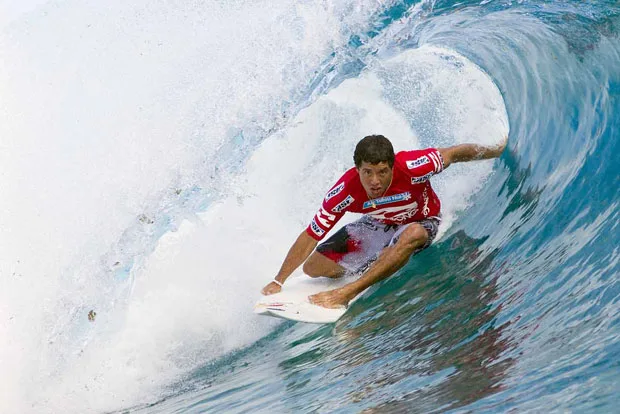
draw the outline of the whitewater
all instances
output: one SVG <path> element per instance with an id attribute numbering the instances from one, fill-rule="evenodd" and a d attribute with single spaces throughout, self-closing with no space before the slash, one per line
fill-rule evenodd
<path id="1" fill-rule="evenodd" d="M 202 412 L 613 412 L 620 395 L 619 169 L 620 107 L 620 6 L 615 2 L 496 0 L 474 1 L 208 1 L 204 2 L 35 0 L 20 3 L 0 2 L 0 413 Z M 397 151 L 470 142 L 492 146 L 508 135 L 508 147 L 499 159 L 452 166 L 431 181 L 442 202 L 444 220 L 436 242 L 390 278 L 367 291 L 336 324 L 324 326 L 289 323 L 253 315 L 252 306 L 262 286 L 274 276 L 291 244 L 315 213 L 325 192 L 351 164 L 356 141 L 371 133 L 389 136 Z"/>

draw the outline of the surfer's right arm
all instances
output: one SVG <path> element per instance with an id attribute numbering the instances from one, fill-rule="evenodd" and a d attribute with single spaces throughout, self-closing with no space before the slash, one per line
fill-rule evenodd
<path id="1" fill-rule="evenodd" d="M 278 273 L 274 279 L 262 289 L 262 295 L 268 295 L 281 292 L 281 286 L 292 273 L 296 269 L 308 258 L 318 243 L 319 242 L 309 235 L 305 229 L 298 237 L 290 249 Z"/>
<path id="2" fill-rule="evenodd" d="M 262 295 L 268 295 L 280 292 L 285 281 L 299 266 L 305 262 L 318 244 L 341 218 L 354 199 L 345 191 L 347 173 L 351 175 L 348 171 L 328 192 L 324 198 L 321 206 L 306 229 L 300 234 L 290 249 L 282 265 L 280 270 L 274 279 L 262 289 Z"/>

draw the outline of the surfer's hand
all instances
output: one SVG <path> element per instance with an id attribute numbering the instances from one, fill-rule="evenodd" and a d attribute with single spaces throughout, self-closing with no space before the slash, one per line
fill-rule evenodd
<path id="1" fill-rule="evenodd" d="M 351 299 L 351 298 L 347 291 L 342 288 L 338 288 L 330 291 L 322 292 L 309 296 L 309 299 L 311 303 L 327 308 L 335 308 L 346 307 Z"/>
<path id="2" fill-rule="evenodd" d="M 272 281 L 263 288 L 261 292 L 265 296 L 277 293 L 281 291 L 282 287 L 273 281 Z"/>

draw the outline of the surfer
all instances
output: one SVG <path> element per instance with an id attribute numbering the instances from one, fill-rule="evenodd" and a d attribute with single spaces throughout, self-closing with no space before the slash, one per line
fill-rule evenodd
<path id="1" fill-rule="evenodd" d="M 327 193 L 320 208 L 308 226 L 298 237 L 290 249 L 279 271 L 273 280 L 262 289 L 264 296 L 279 292 L 288 277 L 303 263 L 303 272 L 312 277 L 326 277 L 337 278 L 347 274 L 361 274 L 360 278 L 340 288 L 316 294 L 309 297 L 312 303 L 328 308 L 347 306 L 350 300 L 370 286 L 390 276 L 407 263 L 410 257 L 430 246 L 434 239 L 441 221 L 440 202 L 429 181 L 432 176 L 441 172 L 453 163 L 487 159 L 498 157 L 505 148 L 507 137 L 498 146 L 488 147 L 472 144 L 464 144 L 438 149 L 432 148 L 394 153 L 392 143 L 383 135 L 371 135 L 363 138 L 356 146 L 353 157 L 355 166 L 347 171 Z M 319 243 L 346 212 L 363 213 L 361 218 L 341 228 L 323 243 Z"/>

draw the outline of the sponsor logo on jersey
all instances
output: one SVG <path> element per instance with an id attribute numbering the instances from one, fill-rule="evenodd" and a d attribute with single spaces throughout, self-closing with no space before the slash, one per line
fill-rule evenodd
<path id="1" fill-rule="evenodd" d="M 310 226 L 313 232 L 318 236 L 322 236 L 325 232 L 316 222 L 314 218 L 313 218 Z"/>
<path id="2" fill-rule="evenodd" d="M 407 168 L 409 169 L 413 169 L 431 162 L 429 158 L 427 156 L 423 156 L 414 160 L 406 161 Z"/>
<path id="3" fill-rule="evenodd" d="M 427 217 L 430 211 L 430 209 L 428 206 L 429 200 L 427 192 L 427 188 L 425 188 L 422 195 L 423 195 L 423 203 L 424 201 L 422 212 L 425 217 Z"/>
<path id="4" fill-rule="evenodd" d="M 431 172 L 424 175 L 425 176 L 417 177 L 412 177 L 411 179 L 411 183 L 413 184 L 417 184 L 422 183 L 428 180 L 434 173 L 435 172 Z"/>
<path id="5" fill-rule="evenodd" d="M 405 222 L 414 217 L 418 210 L 418 204 L 415 200 L 411 203 L 403 206 L 387 207 L 374 211 L 367 213 L 374 218 L 380 220 L 387 220 L 392 221 L 397 223 L 401 223 Z"/>
<path id="6" fill-rule="evenodd" d="M 325 201 L 327 201 L 335 196 L 341 192 L 344 188 L 344 181 L 337 186 L 330 190 L 325 197 Z"/>
<path id="7" fill-rule="evenodd" d="M 343 211 L 343 210 L 354 202 L 354 198 L 350 195 L 348 195 L 343 201 L 330 210 L 335 213 L 339 213 Z"/>
<path id="8" fill-rule="evenodd" d="M 319 211 L 316 216 L 316 217 L 321 225 L 327 229 L 328 229 L 334 224 L 336 217 L 336 216 L 328 212 L 322 207 L 321 207 Z"/>
<path id="9" fill-rule="evenodd" d="M 378 206 L 411 199 L 411 192 L 406 192 L 394 195 L 379 198 L 367 201 L 363 205 L 364 209 L 372 207 L 375 208 Z"/>

